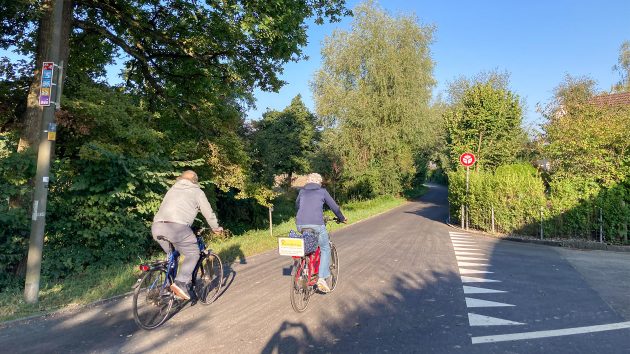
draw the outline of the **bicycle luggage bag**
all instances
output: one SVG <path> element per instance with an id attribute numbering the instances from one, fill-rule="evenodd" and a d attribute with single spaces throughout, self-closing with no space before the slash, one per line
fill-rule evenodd
<path id="1" fill-rule="evenodd" d="M 311 253 L 315 252 L 318 246 L 318 235 L 308 231 L 303 232 L 305 233 L 300 234 L 292 230 L 288 233 L 290 238 L 302 238 L 304 242 L 304 254 L 307 255 Z"/>

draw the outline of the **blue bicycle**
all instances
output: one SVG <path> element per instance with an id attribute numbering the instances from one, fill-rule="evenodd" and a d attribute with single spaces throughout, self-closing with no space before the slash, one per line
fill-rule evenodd
<path id="1" fill-rule="evenodd" d="M 159 327 L 168 319 L 169 315 L 175 301 L 181 301 L 170 291 L 170 286 L 173 282 L 177 273 L 179 256 L 179 252 L 175 249 L 172 243 L 163 235 L 156 238 L 169 242 L 170 248 L 166 260 L 153 262 L 148 264 L 141 264 L 139 267 L 143 274 L 136 282 L 133 299 L 133 313 L 136 324 L 143 329 L 149 330 Z M 220 257 L 205 246 L 201 235 L 204 229 L 195 231 L 200 252 L 200 257 L 193 271 L 191 295 L 190 301 L 193 305 L 198 300 L 205 304 L 210 304 L 216 299 L 223 283 L 223 267 Z"/>

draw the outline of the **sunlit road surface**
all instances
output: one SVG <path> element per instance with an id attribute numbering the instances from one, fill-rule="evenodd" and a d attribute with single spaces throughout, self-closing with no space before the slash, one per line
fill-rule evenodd
<path id="1" fill-rule="evenodd" d="M 341 267 L 338 288 L 330 295 L 314 295 L 306 312 L 299 314 L 292 310 L 289 299 L 290 277 L 286 275 L 290 260 L 274 251 L 236 261 L 228 269 L 225 290 L 213 305 L 185 306 L 161 327 L 152 331 L 138 330 L 132 318 L 130 296 L 87 309 L 0 326 L 0 349 L 7 353 L 184 353 L 293 353 L 310 352 L 367 353 L 630 353 L 629 282 L 611 275 L 630 274 L 630 254 L 574 251 L 539 245 L 511 242 L 473 235 L 447 226 L 446 188 L 432 185 L 430 190 L 420 201 L 408 203 L 389 212 L 334 232 L 332 238 L 338 249 Z M 612 272 L 598 269 L 599 260 L 611 262 Z"/>

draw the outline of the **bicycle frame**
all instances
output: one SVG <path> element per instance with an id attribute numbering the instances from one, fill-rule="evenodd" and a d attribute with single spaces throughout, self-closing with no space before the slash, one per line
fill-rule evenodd
<path id="1" fill-rule="evenodd" d="M 319 245 L 314 253 L 300 257 L 294 256 L 293 258 L 296 262 L 298 267 L 298 271 L 296 273 L 296 277 L 301 274 L 301 270 L 305 268 L 305 264 L 309 266 L 305 269 L 307 277 L 307 286 L 313 286 L 317 283 L 318 277 L 316 276 L 319 272 L 320 256 L 321 254 Z"/>

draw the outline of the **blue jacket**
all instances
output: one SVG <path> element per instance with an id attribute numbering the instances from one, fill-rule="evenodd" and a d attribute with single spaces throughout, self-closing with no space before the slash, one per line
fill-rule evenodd
<path id="1" fill-rule="evenodd" d="M 296 206 L 297 210 L 296 223 L 298 225 L 325 225 L 323 217 L 323 207 L 324 203 L 330 208 L 340 221 L 346 220 L 339 207 L 330 195 L 327 190 L 316 183 L 308 183 L 300 191 L 296 200 Z"/>

